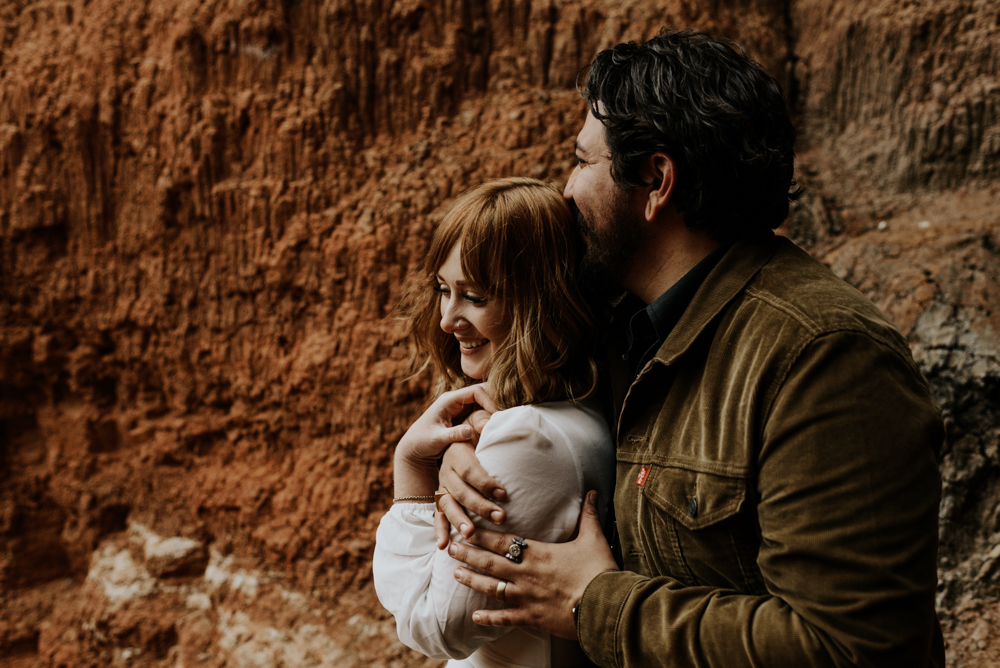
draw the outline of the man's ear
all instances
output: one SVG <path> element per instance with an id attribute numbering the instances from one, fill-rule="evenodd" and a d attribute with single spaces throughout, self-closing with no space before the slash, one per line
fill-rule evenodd
<path id="1" fill-rule="evenodd" d="M 674 163 L 671 157 L 663 153 L 654 153 L 649 157 L 647 166 L 651 180 L 650 188 L 645 209 L 645 217 L 647 221 L 651 222 L 657 218 L 670 201 L 676 180 L 676 172 Z"/>

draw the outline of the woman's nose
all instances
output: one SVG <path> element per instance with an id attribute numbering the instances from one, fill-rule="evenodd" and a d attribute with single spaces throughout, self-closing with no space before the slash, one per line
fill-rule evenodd
<path id="1" fill-rule="evenodd" d="M 455 300 L 442 296 L 441 307 L 441 320 L 440 325 L 443 331 L 450 333 L 462 329 L 466 324 L 459 311 L 455 303 Z"/>

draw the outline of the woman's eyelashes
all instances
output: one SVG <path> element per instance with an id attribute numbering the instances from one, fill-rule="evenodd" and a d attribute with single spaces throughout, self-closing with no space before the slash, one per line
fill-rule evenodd
<path id="1" fill-rule="evenodd" d="M 486 298 L 474 293 L 466 291 L 460 293 L 458 295 L 471 304 L 485 304 Z M 451 293 L 451 290 L 445 285 L 438 285 L 434 287 L 434 291 L 446 295 Z"/>

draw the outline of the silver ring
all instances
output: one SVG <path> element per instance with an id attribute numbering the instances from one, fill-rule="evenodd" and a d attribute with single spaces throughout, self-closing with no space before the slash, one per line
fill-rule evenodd
<path id="1" fill-rule="evenodd" d="M 521 563 L 523 552 L 527 546 L 527 542 L 522 538 L 518 537 L 512 539 L 512 543 L 505 555 L 508 559 L 516 563 Z"/>
<path id="2" fill-rule="evenodd" d="M 500 581 L 497 586 L 496 590 L 495 599 L 502 603 L 505 603 L 505 591 L 507 583 L 506 581 Z"/>

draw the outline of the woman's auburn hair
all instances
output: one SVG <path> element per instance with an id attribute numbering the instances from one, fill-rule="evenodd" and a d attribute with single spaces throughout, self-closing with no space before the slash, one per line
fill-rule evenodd
<path id="1" fill-rule="evenodd" d="M 491 299 L 499 299 L 503 320 L 511 325 L 503 341 L 493 341 L 494 351 L 486 380 L 490 395 L 500 409 L 548 401 L 585 399 L 596 390 L 598 374 L 593 355 L 593 317 L 575 277 L 584 244 L 565 200 L 555 187 L 533 178 L 507 178 L 484 183 L 465 192 L 451 205 L 434 234 L 428 253 L 418 268 L 404 305 L 416 350 L 413 361 L 416 373 L 432 364 L 440 374 L 438 390 L 455 389 L 477 382 L 462 373 L 458 339 L 442 330 L 437 273 L 456 244 L 462 242 L 461 266 L 466 280 Z"/>

